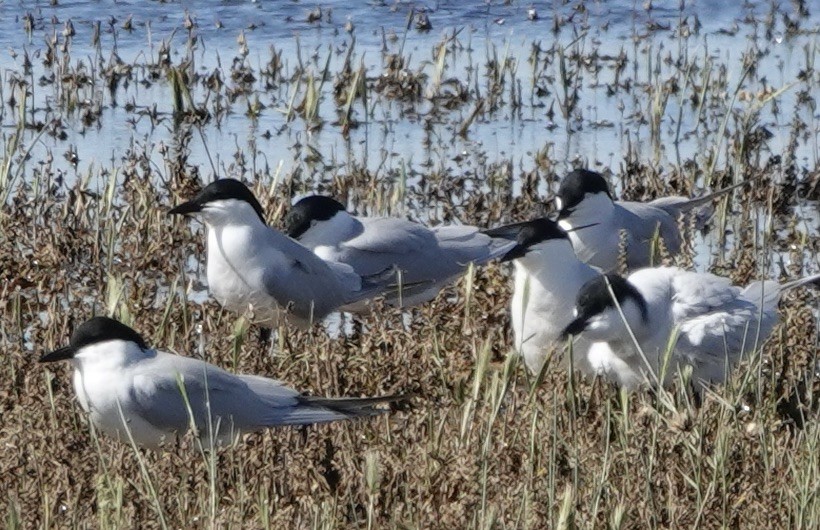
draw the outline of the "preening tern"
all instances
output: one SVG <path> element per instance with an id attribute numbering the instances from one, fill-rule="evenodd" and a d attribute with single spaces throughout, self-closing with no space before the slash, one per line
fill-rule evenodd
<path id="1" fill-rule="evenodd" d="M 679 365 L 692 365 L 694 382 L 724 382 L 728 372 L 743 354 L 752 350 L 767 338 L 778 321 L 777 304 L 784 291 L 820 281 L 820 274 L 781 284 L 775 281 L 756 281 L 743 288 L 733 285 L 729 279 L 706 273 L 696 273 L 673 267 L 639 269 L 626 278 L 613 274 L 592 278 L 579 292 L 573 321 L 566 327 L 565 334 L 578 335 L 591 342 L 588 359 L 592 369 L 626 387 L 633 387 L 643 382 L 646 375 L 651 383 L 668 383 Z M 667 366 L 665 381 L 660 381 L 661 371 L 670 344 L 674 344 Z M 623 315 L 622 319 L 614 300 L 618 302 Z"/>

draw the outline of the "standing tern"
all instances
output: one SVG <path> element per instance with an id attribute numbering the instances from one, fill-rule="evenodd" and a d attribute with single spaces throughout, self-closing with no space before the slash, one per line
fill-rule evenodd
<path id="1" fill-rule="evenodd" d="M 456 280 L 470 264 L 481 265 L 501 256 L 515 246 L 515 242 L 489 237 L 473 226 L 445 226 L 430 228 L 408 220 L 390 217 L 365 217 L 350 215 L 342 204 L 330 197 L 317 195 L 303 198 L 294 205 L 285 220 L 286 233 L 327 261 L 350 265 L 356 273 L 366 276 L 393 266 L 400 271 L 402 283 L 419 286 L 411 293 L 406 292 L 386 298 L 387 303 L 409 307 L 432 300 L 442 288 Z"/>
<path id="2" fill-rule="evenodd" d="M 168 214 L 194 215 L 207 225 L 207 278 L 211 293 L 227 309 L 242 314 L 252 310 L 255 322 L 265 327 L 275 327 L 286 313 L 288 321 L 303 328 L 320 321 L 330 312 L 379 295 L 395 282 L 395 274 L 387 274 L 386 270 L 374 271 L 363 278 L 348 265 L 324 261 L 308 249 L 265 223 L 262 207 L 251 191 L 238 180 L 225 178 L 214 181 L 201 190 L 194 198 L 171 209 Z"/>
<path id="3" fill-rule="evenodd" d="M 600 272 L 577 258 L 567 233 L 554 221 L 547 218 L 541 218 L 491 229 L 484 232 L 492 237 L 513 239 L 518 243 L 500 261 L 513 261 L 515 270 L 513 294 L 510 307 L 515 344 L 515 351 L 520 352 L 529 370 L 536 374 L 540 372 L 550 352 L 563 345 L 562 332 L 572 320 L 577 294 L 586 282 L 600 275 Z M 588 374 L 590 370 L 586 363 L 586 346 L 583 340 L 578 340 L 573 347 L 573 366 Z"/>
<path id="4" fill-rule="evenodd" d="M 386 411 L 376 405 L 402 400 L 402 397 L 352 398 L 325 398 L 305 396 L 275 380 L 253 375 L 232 374 L 206 362 L 149 348 L 143 337 L 130 327 L 107 317 L 93 317 L 74 330 L 68 346 L 60 348 L 39 358 L 41 363 L 69 360 L 74 368 L 73 385 L 80 404 L 100 431 L 126 442 L 131 438 L 137 445 L 157 449 L 172 443 L 193 425 L 204 447 L 208 448 L 232 443 L 239 435 L 281 425 L 305 425 L 377 415 Z"/>
<path id="5" fill-rule="evenodd" d="M 766 340 L 778 322 L 777 305 L 782 294 L 788 290 L 820 281 L 820 274 L 781 284 L 775 281 L 756 281 L 743 288 L 733 285 L 729 279 L 706 273 L 696 273 L 673 267 L 639 269 L 626 278 L 613 274 L 592 278 L 578 293 L 574 320 L 565 328 L 565 334 L 577 335 L 593 343 L 589 350 L 588 361 L 594 370 L 628 388 L 641 384 L 647 375 L 651 383 L 668 383 L 679 366 L 692 365 L 693 380 L 704 383 L 724 381 L 730 368 L 744 355 Z M 660 381 L 661 370 L 671 343 L 672 347 L 664 381 Z"/>
<path id="6" fill-rule="evenodd" d="M 744 183 L 728 187 L 705 196 L 693 199 L 677 196 L 663 197 L 646 203 L 614 200 L 607 182 L 600 173 L 582 169 L 576 169 L 567 175 L 561 183 L 556 199 L 559 224 L 566 230 L 570 231 L 575 227 L 595 223 L 596 227 L 577 232 L 570 232 L 570 238 L 577 254 L 580 259 L 606 272 L 616 271 L 624 238 L 627 269 L 634 270 L 652 265 L 653 243 L 659 235 L 668 251 L 674 255 L 681 250 L 681 237 L 678 224 L 679 216 L 704 205 Z"/>

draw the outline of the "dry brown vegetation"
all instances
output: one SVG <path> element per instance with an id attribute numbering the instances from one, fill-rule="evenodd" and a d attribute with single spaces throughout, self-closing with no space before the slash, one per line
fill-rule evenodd
<path id="1" fill-rule="evenodd" d="M 224 528 L 755 528 L 817 528 L 820 524 L 820 366 L 816 290 L 790 293 L 782 306 L 783 322 L 760 353 L 742 365 L 731 382 L 705 394 L 699 407 L 686 391 L 622 393 L 605 383 L 573 377 L 558 361 L 549 364 L 540 381 L 533 381 L 508 351 L 509 271 L 496 265 L 474 273 L 427 305 L 404 314 L 389 308 L 354 323 L 346 336 L 331 339 L 320 327 L 307 332 L 281 329 L 271 348 L 214 303 L 189 300 L 201 287 L 204 244 L 201 230 L 164 215 L 170 206 L 188 197 L 212 176 L 209 162 L 189 160 L 191 142 L 200 140 L 201 126 L 245 105 L 251 121 L 262 111 L 257 95 L 275 92 L 286 102 L 287 123 L 300 118 L 307 129 L 327 127 L 346 135 L 378 105 L 405 114 L 424 106 L 428 119 L 450 124 L 453 134 L 468 135 L 476 120 L 492 120 L 499 109 L 513 110 L 541 101 L 572 127 L 576 96 L 597 79 L 596 68 L 618 72 L 612 91 L 626 91 L 648 123 L 657 122 L 653 156 L 630 148 L 613 180 L 628 198 L 715 188 L 744 179 L 754 182 L 720 205 L 712 226 L 716 255 L 701 262 L 741 283 L 762 275 L 795 277 L 818 269 L 818 218 L 804 219 L 795 207 L 799 197 L 817 200 L 819 168 L 795 155 L 801 146 L 817 147 L 817 124 L 801 118 L 815 103 L 820 76 L 813 68 L 817 42 L 807 42 L 805 75 L 791 89 L 802 94 L 785 114 L 793 134 L 784 152 L 771 153 L 759 111 L 780 96 L 750 64 L 743 83 L 721 77 L 721 65 L 684 55 L 664 64 L 671 76 L 651 76 L 635 91 L 621 62 L 646 60 L 643 55 L 604 56 L 578 42 L 569 47 L 533 48 L 532 81 L 521 94 L 526 58 L 509 58 L 500 50 L 480 69 L 482 94 L 473 92 L 474 81 L 446 77 L 444 59 L 420 65 L 393 49 L 380 76 L 368 77 L 352 53 L 330 78 L 299 66 L 288 72 L 274 49 L 260 72 L 240 53 L 229 68 L 204 76 L 188 67 L 189 49 L 176 64 L 162 49 L 151 63 L 130 65 L 107 59 L 108 68 L 92 73 L 64 58 L 67 29 L 44 52 L 63 114 L 59 117 L 26 105 L 27 76 L 4 79 L 7 130 L 0 176 L 0 322 L 5 361 L 0 368 L 0 514 L 8 528 Z M 414 393 L 411 402 L 377 419 L 309 428 L 270 430 L 215 454 L 200 454 L 189 439 L 165 454 L 148 452 L 96 435 L 74 399 L 68 368 L 37 366 L 38 355 L 66 343 L 73 327 L 94 314 L 112 314 L 130 323 L 158 347 L 207 360 L 228 369 L 271 376 L 312 394 L 342 396 Z M 407 211 L 426 222 L 462 222 L 488 226 L 541 213 L 559 175 L 548 144 L 525 167 L 471 153 L 475 164 L 410 166 L 406 175 L 397 170 L 373 171 L 364 163 L 334 164 L 310 146 L 294 147 L 295 170 L 281 173 L 239 149 L 233 162 L 218 172 L 251 183 L 275 227 L 296 192 L 314 188 L 343 197 L 368 212 Z M 105 114 L 94 88 L 104 80 L 115 93 L 126 82 L 166 83 L 176 107 L 169 117 L 142 107 L 131 110 L 142 119 L 172 122 L 172 145 L 159 147 L 161 166 L 150 147 L 138 144 L 117 162 L 68 178 L 48 161 L 28 158 L 39 134 L 59 138 L 64 128 L 93 124 Z M 670 96 L 696 116 L 707 152 L 663 166 L 661 122 Z M 317 109 L 321 98 L 334 101 L 334 119 Z"/>

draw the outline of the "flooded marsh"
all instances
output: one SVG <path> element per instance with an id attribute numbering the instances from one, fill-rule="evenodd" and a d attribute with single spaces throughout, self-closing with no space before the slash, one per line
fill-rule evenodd
<path id="1" fill-rule="evenodd" d="M 663 262 L 729 277 L 740 285 L 759 278 L 795 278 L 820 271 L 820 69 L 820 11 L 810 2 L 748 2 L 729 7 L 717 2 L 377 2 L 357 4 L 244 1 L 118 3 L 61 1 L 2 4 L 0 16 L 0 334 L 5 356 L 0 387 L 1 515 L 7 527 L 477 528 L 818 527 L 820 470 L 818 290 L 790 291 L 781 305 L 781 326 L 725 383 L 694 400 L 685 383 L 664 391 L 623 393 L 601 380 L 580 377 L 555 358 L 534 378 L 512 354 L 510 267 L 496 264 L 473 270 L 431 302 L 406 311 L 384 306 L 364 316 L 337 315 L 341 334 L 281 326 L 267 344 L 247 321 L 224 310 L 207 293 L 204 226 L 165 215 L 217 177 L 235 177 L 251 186 L 271 226 L 280 228 L 292 202 L 309 193 L 330 194 L 361 215 L 395 215 L 431 225 L 462 224 L 490 227 L 550 213 L 560 178 L 578 166 L 602 172 L 619 197 L 642 200 L 673 194 L 694 196 L 748 181 L 716 203 L 705 231 L 693 230 L 680 255 Z M 232 372 L 258 373 L 319 396 L 414 395 L 388 414 L 369 420 L 249 434 L 236 447 L 213 453 L 198 452 L 191 436 L 166 453 L 138 450 L 96 433 L 74 397 L 69 368 L 36 364 L 39 355 L 65 344 L 74 328 L 94 314 L 114 315 L 164 350 L 203 359 Z"/>

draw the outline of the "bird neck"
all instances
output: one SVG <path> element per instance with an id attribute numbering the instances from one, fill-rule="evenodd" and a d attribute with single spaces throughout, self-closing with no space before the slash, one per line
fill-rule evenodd
<path id="1" fill-rule="evenodd" d="M 569 240 L 556 240 L 541 243 L 532 249 L 524 256 L 515 261 L 517 268 L 521 268 L 531 275 L 539 278 L 543 284 L 570 283 L 585 282 L 597 273 L 593 268 L 578 259 Z"/>
<path id="2" fill-rule="evenodd" d="M 615 207 L 614 203 L 606 193 L 596 193 L 594 194 L 587 194 L 584 199 L 572 208 L 572 213 L 560 221 L 559 225 L 566 230 L 570 230 L 576 227 L 593 222 L 597 222 L 602 223 L 608 220 L 613 214 Z M 594 227 L 580 229 L 579 231 L 594 229 Z"/>
<path id="3" fill-rule="evenodd" d="M 332 218 L 322 221 L 316 222 L 298 238 L 299 243 L 312 250 L 318 247 L 330 246 L 335 247 L 340 243 L 350 239 L 361 233 L 362 229 L 362 225 L 360 221 L 345 211 L 339 211 Z"/>

